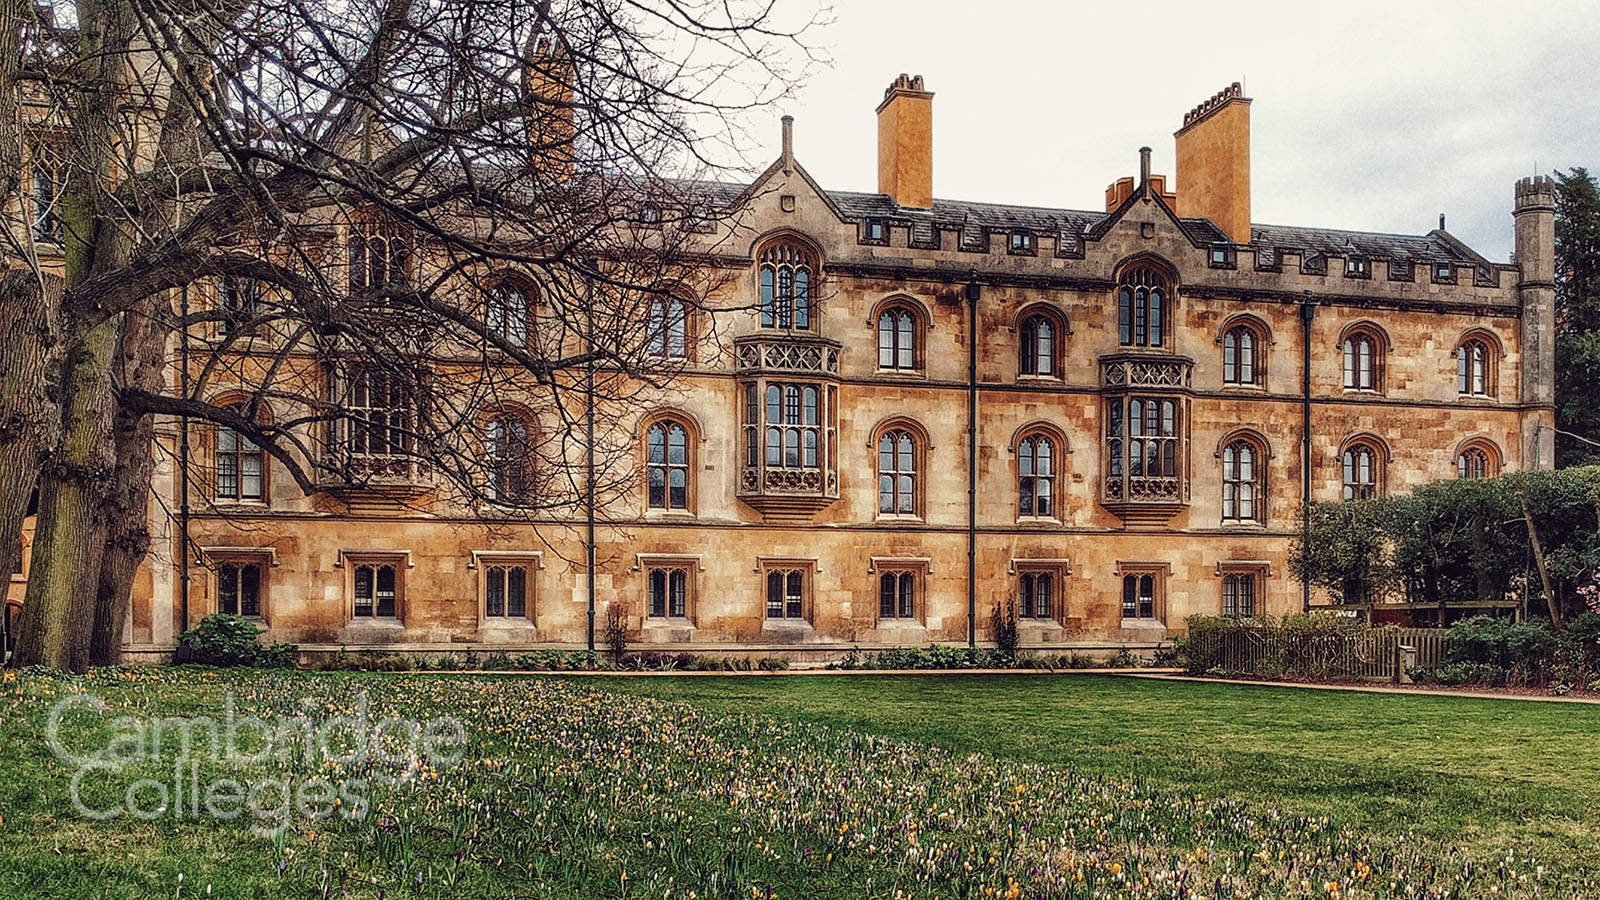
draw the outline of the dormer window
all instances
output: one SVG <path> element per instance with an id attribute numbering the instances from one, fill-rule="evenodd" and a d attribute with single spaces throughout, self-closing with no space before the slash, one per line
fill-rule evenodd
<path id="1" fill-rule="evenodd" d="M 1029 232 L 1017 230 L 1010 233 L 1009 242 L 1009 252 L 1015 254 L 1030 254 L 1034 252 L 1034 244 L 1033 235 Z"/>
<path id="2" fill-rule="evenodd" d="M 1434 272 L 1434 281 L 1437 283 L 1454 283 L 1455 279 L 1455 274 L 1453 265 L 1447 262 L 1435 263 Z"/>
<path id="3" fill-rule="evenodd" d="M 880 219 L 867 219 L 863 226 L 863 239 L 868 242 L 875 243 L 887 243 L 887 231 L 885 222 Z"/>
<path id="4" fill-rule="evenodd" d="M 639 219 L 642 224 L 649 225 L 657 225 L 661 223 L 663 218 L 661 208 L 658 204 L 652 203 L 646 203 L 640 206 L 639 215 Z"/>
<path id="5" fill-rule="evenodd" d="M 812 253 L 800 244 L 790 241 L 779 241 L 768 246 L 761 254 L 759 277 L 761 327 L 803 330 L 810 330 L 812 326 L 812 291 L 814 284 L 815 263 Z"/>
<path id="6" fill-rule="evenodd" d="M 1346 262 L 1345 273 L 1346 277 L 1364 278 L 1369 276 L 1369 266 L 1368 262 L 1364 257 L 1356 255 L 1351 255 L 1346 257 Z"/>
<path id="7" fill-rule="evenodd" d="M 1234 264 L 1233 255 L 1231 249 L 1224 245 L 1218 245 L 1211 248 L 1209 256 L 1209 265 L 1213 268 L 1232 268 Z"/>

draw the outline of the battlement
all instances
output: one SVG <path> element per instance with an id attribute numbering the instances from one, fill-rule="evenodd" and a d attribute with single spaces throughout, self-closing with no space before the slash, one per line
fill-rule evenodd
<path id="1" fill-rule="evenodd" d="M 1229 86 L 1198 105 L 1184 116 L 1183 128 L 1187 128 L 1205 118 L 1234 100 L 1247 100 L 1242 93 L 1242 85 L 1238 82 L 1234 82 Z"/>
<path id="2" fill-rule="evenodd" d="M 1516 182 L 1514 192 L 1514 212 L 1541 210 L 1554 210 L 1556 206 L 1556 184 L 1553 178 L 1542 175 L 1520 179 Z"/>

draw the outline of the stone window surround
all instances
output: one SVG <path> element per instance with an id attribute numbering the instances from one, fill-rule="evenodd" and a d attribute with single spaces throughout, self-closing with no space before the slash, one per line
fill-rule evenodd
<path id="1" fill-rule="evenodd" d="M 520 627 L 536 624 L 537 620 L 536 611 L 539 592 L 537 588 L 538 572 L 545 568 L 542 551 L 502 550 L 472 550 L 467 567 L 468 571 L 476 572 L 476 613 L 480 628 L 497 626 Z M 526 612 L 524 617 L 506 616 L 488 617 L 486 610 L 487 594 L 488 590 L 487 579 L 489 567 L 521 565 L 527 570 L 527 581 Z"/>
<path id="2" fill-rule="evenodd" d="M 198 548 L 201 563 L 208 569 L 213 610 L 220 611 L 220 565 L 226 563 L 255 563 L 261 567 L 261 580 L 258 588 L 260 615 L 248 618 L 269 625 L 271 617 L 270 588 L 271 570 L 279 566 L 276 547 L 271 546 L 203 546 Z"/>
<path id="3" fill-rule="evenodd" d="M 697 626 L 698 575 L 705 571 L 701 554 L 661 553 L 637 553 L 630 572 L 642 573 L 640 599 L 641 618 L 644 627 L 679 626 L 686 623 L 692 628 Z M 649 575 L 653 569 L 672 569 L 685 571 L 685 615 L 681 617 L 651 617 L 649 603 Z"/>
<path id="4" fill-rule="evenodd" d="M 1070 558 L 1012 558 L 1009 562 L 1007 573 L 1010 579 L 1011 600 L 1016 604 L 1018 627 L 1025 629 L 1031 626 L 1052 626 L 1064 624 L 1067 619 L 1067 587 L 1072 571 Z M 1020 603 L 1020 577 L 1024 574 L 1037 574 L 1042 573 L 1052 575 L 1051 615 L 1047 617 L 1022 617 Z"/>
<path id="5" fill-rule="evenodd" d="M 1121 610 L 1124 591 L 1123 581 L 1126 576 L 1133 575 L 1138 576 L 1149 575 L 1153 576 L 1153 613 L 1152 617 L 1122 616 L 1122 622 L 1157 622 L 1165 624 L 1168 616 L 1168 600 L 1167 583 L 1170 577 L 1171 567 L 1170 563 L 1157 561 L 1133 561 L 1117 561 L 1113 573 L 1117 578 L 1116 603 Z"/>

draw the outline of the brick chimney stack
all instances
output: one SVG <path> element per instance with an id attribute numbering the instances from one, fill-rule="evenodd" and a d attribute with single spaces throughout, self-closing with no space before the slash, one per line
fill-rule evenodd
<path id="1" fill-rule="evenodd" d="M 888 194 L 899 206 L 927 209 L 932 207 L 932 93 L 925 91 L 922 76 L 901 74 L 885 91 L 883 102 L 877 107 L 878 133 L 878 192 Z"/>
<path id="2" fill-rule="evenodd" d="M 571 178 L 575 170 L 574 69 L 565 49 L 558 40 L 543 36 L 535 36 L 526 47 L 526 62 L 522 73 L 526 131 L 532 168 L 539 173 L 559 179 Z"/>
<path id="3" fill-rule="evenodd" d="M 1235 243 L 1248 243 L 1251 239 L 1250 156 L 1250 99 L 1243 96 L 1240 84 L 1236 82 L 1186 114 L 1182 128 L 1176 132 L 1176 181 L 1179 200 L 1177 212 L 1180 216 L 1208 218 Z"/>

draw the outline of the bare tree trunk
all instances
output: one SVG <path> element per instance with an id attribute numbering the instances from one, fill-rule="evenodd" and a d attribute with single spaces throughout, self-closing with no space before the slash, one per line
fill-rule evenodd
<path id="1" fill-rule="evenodd" d="M 30 498 L 37 483 L 41 449 L 49 447 L 55 412 L 46 392 L 45 376 L 53 343 L 51 310 L 59 300 L 61 280 L 50 275 L 42 280 L 23 270 L 0 277 L 0 574 L 14 572 L 21 541 L 21 529 Z"/>
<path id="2" fill-rule="evenodd" d="M 149 501 L 154 466 L 153 443 L 154 432 L 153 417 L 118 407 L 114 419 L 115 469 L 102 514 L 107 535 L 99 569 L 90 650 L 91 665 L 112 665 L 120 662 L 124 629 L 134 576 L 147 554 L 151 543 Z M 167 336 L 166 313 L 153 297 L 141 302 L 125 316 L 115 370 L 122 386 L 154 393 L 162 391 Z"/>
<path id="3" fill-rule="evenodd" d="M 62 407 L 62 433 L 58 451 L 41 473 L 40 502 L 35 533 L 35 549 L 22 613 L 17 665 L 39 664 L 65 670 L 86 671 L 89 660 L 89 639 L 105 531 L 100 512 L 114 465 L 112 433 L 113 396 L 109 384 L 110 362 L 115 351 L 120 321 L 113 318 L 96 327 L 75 348 L 65 364 Z"/>

